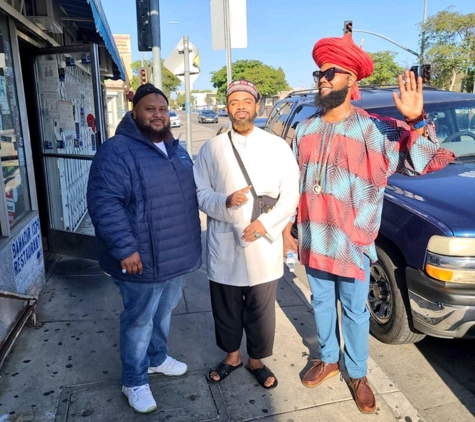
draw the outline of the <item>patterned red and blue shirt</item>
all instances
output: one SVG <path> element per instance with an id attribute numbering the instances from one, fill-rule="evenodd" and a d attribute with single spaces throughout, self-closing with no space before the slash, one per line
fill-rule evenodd
<path id="1" fill-rule="evenodd" d="M 303 121 L 297 126 L 293 149 L 300 168 L 300 197 L 297 219 L 298 225 L 300 262 L 307 266 L 341 276 L 364 280 L 364 255 L 374 262 L 377 258 L 374 242 L 380 226 L 384 192 L 388 177 L 397 172 L 411 177 L 442 169 L 455 158 L 453 153 L 439 146 L 433 122 L 427 126 L 428 138 L 421 136 L 403 121 L 370 113 L 360 108 L 353 108 L 352 112 L 342 121 L 334 123 L 327 122 L 319 113 Z"/>

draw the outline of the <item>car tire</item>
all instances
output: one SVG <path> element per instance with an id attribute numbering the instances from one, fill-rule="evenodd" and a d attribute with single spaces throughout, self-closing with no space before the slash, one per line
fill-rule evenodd
<path id="1" fill-rule="evenodd" d="M 376 247 L 378 259 L 376 263 L 371 264 L 369 289 L 367 306 L 370 313 L 370 333 L 380 341 L 387 344 L 401 344 L 416 343 L 426 336 L 414 329 L 412 325 L 412 319 L 405 276 L 405 262 L 388 246 L 385 251 L 381 246 Z"/>

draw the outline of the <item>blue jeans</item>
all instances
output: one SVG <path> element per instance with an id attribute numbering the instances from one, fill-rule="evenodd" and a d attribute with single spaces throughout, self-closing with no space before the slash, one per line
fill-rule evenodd
<path id="1" fill-rule="evenodd" d="M 343 359 L 348 375 L 352 378 L 361 378 L 367 374 L 367 360 L 369 356 L 369 312 L 366 307 L 367 298 L 369 289 L 369 273 L 370 259 L 365 257 L 365 280 L 359 280 L 352 278 L 337 276 L 327 272 L 306 267 L 307 278 L 312 292 L 311 304 L 313 308 L 317 329 L 321 360 L 327 363 L 335 363 L 339 361 L 340 353 L 340 342 L 337 311 L 337 302 L 339 298 L 341 305 L 341 322 L 344 344 Z"/>
<path id="2" fill-rule="evenodd" d="M 181 297 L 185 279 L 183 275 L 163 282 L 155 283 L 145 283 L 125 282 L 114 278 L 115 283 L 119 286 L 125 310 L 120 314 L 120 352 L 122 364 L 122 384 L 127 387 L 144 385 L 148 383 L 147 369 L 151 366 L 159 366 L 164 362 L 167 356 L 167 342 L 169 333 L 172 311 L 177 305 Z"/>

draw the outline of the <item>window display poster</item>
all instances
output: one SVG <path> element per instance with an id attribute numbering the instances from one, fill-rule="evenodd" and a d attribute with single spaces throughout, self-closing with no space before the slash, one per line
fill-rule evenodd
<path id="1" fill-rule="evenodd" d="M 59 101 L 58 94 L 56 93 L 44 93 L 43 96 L 43 110 L 45 117 L 50 117 L 59 118 L 60 116 L 58 106 Z"/>
<path id="2" fill-rule="evenodd" d="M 3 115 L 10 114 L 10 110 L 8 101 L 6 85 L 5 76 L 0 76 L 0 104 L 1 114 Z"/>
<path id="3" fill-rule="evenodd" d="M 56 60 L 48 60 L 40 62 L 40 78 L 41 80 L 39 86 L 43 92 L 57 92 L 60 79 L 58 71 L 58 65 Z"/>
<path id="4" fill-rule="evenodd" d="M 59 76 L 58 73 L 58 65 L 56 60 L 46 60 L 41 62 L 41 64 L 40 77 L 45 80 L 55 80 L 57 81 Z"/>
<path id="5" fill-rule="evenodd" d="M 66 129 L 75 129 L 74 110 L 74 106 L 72 102 L 68 101 L 59 101 L 59 121 L 61 129 L 65 130 Z"/>

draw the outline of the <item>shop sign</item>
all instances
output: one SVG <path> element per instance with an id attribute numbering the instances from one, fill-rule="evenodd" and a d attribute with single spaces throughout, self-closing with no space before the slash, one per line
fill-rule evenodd
<path id="1" fill-rule="evenodd" d="M 17 288 L 20 293 L 24 293 L 28 286 L 37 279 L 44 270 L 44 266 L 42 248 L 42 242 L 39 218 L 35 217 L 28 225 L 24 227 L 18 235 L 12 239 L 11 249 L 13 260 L 13 271 L 15 279 L 15 283 Z"/>

